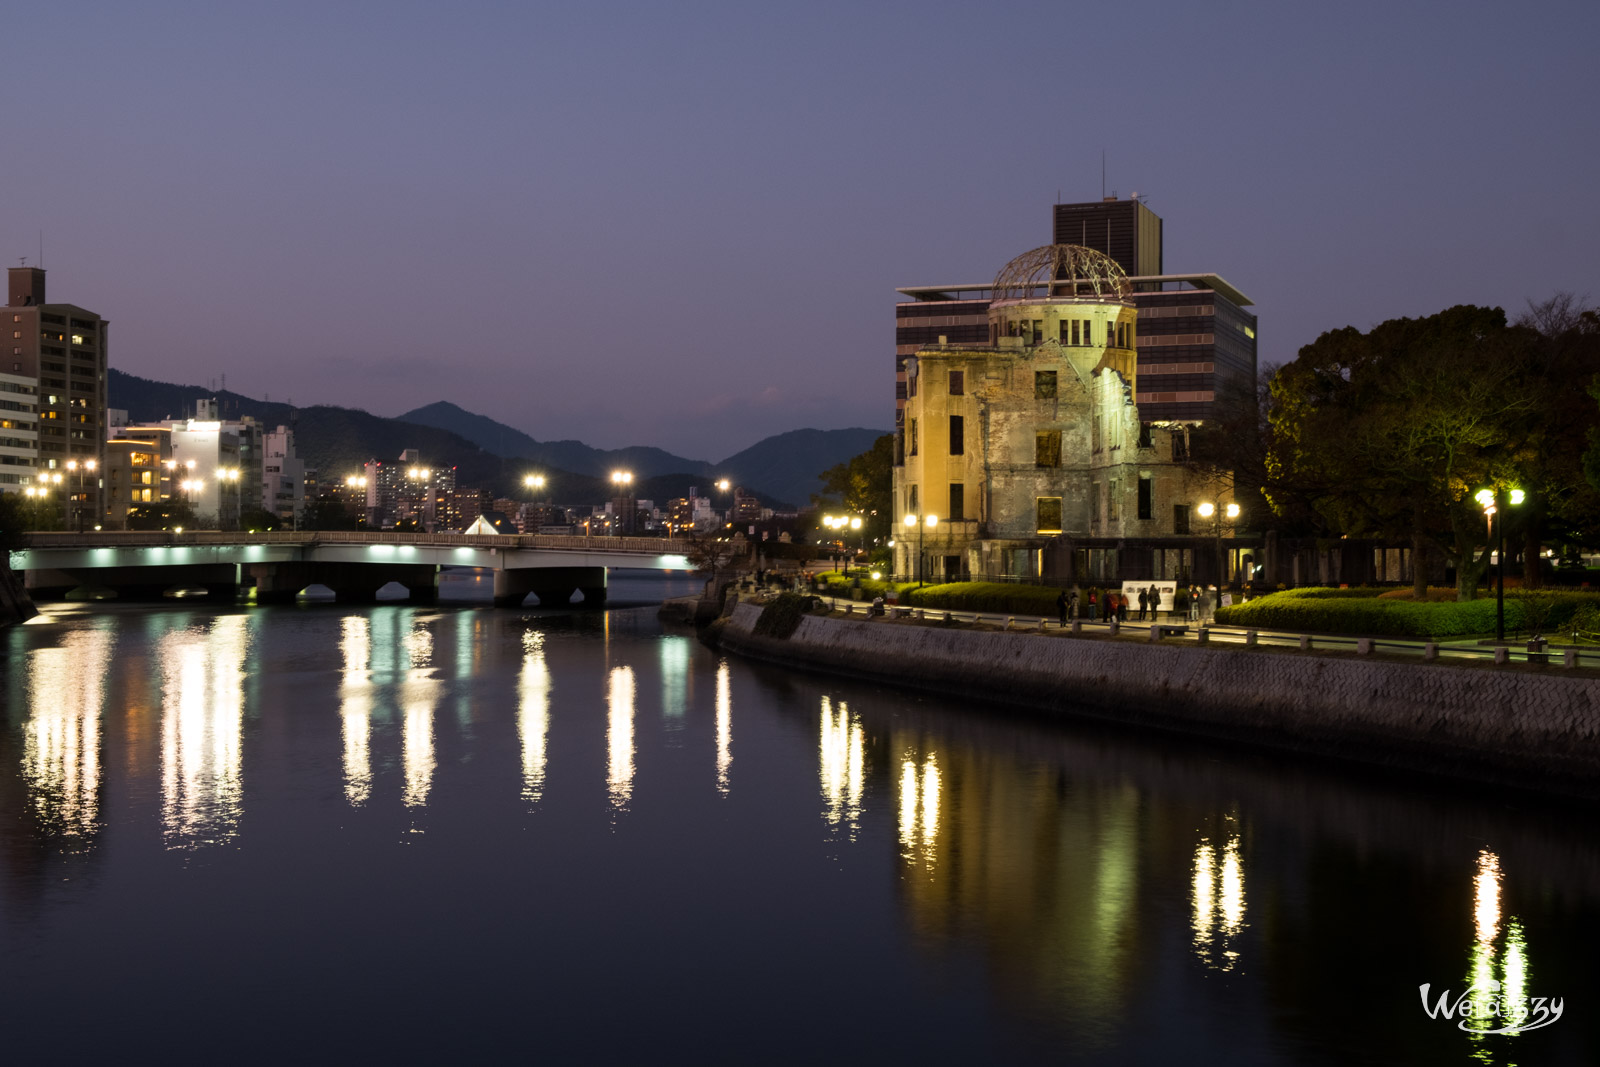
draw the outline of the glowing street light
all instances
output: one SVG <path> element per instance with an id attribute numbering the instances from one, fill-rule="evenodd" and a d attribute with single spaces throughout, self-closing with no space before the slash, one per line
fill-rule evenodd
<path id="1" fill-rule="evenodd" d="M 904 518 L 903 523 L 908 531 L 914 528 L 917 532 L 918 539 L 917 546 L 916 579 L 920 587 L 923 583 L 923 529 L 932 529 L 937 527 L 939 519 L 936 514 L 927 514 L 921 517 L 913 513 L 907 513 Z"/>
<path id="2" fill-rule="evenodd" d="M 1197 505 L 1196 510 L 1200 517 L 1213 519 L 1217 569 L 1217 584 L 1219 595 L 1226 582 L 1226 570 L 1221 535 L 1224 513 L 1230 526 L 1240 516 L 1240 506 L 1235 502 L 1229 502 L 1223 507 L 1210 501 L 1202 501 Z"/>
<path id="3" fill-rule="evenodd" d="M 1486 532 L 1491 540 L 1498 539 L 1497 552 L 1496 625 L 1496 642 L 1504 642 L 1504 576 L 1505 568 L 1504 545 L 1504 515 L 1501 511 L 1502 497 L 1505 503 L 1514 506 L 1522 504 L 1525 495 L 1520 488 L 1511 488 L 1508 493 L 1498 488 L 1485 488 L 1475 493 L 1474 498 L 1484 510 L 1487 527 Z M 1496 514 L 1500 515 L 1500 522 L 1495 521 Z"/>

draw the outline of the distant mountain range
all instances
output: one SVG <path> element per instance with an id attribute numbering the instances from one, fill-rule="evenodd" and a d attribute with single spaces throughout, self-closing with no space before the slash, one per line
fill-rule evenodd
<path id="1" fill-rule="evenodd" d="M 767 506 L 802 505 L 821 489 L 820 473 L 868 449 L 882 432 L 868 429 L 796 430 L 770 437 L 714 465 L 643 445 L 605 451 L 577 441 L 539 442 L 522 431 L 445 402 L 432 404 L 392 419 L 359 410 L 329 406 L 296 407 L 228 392 L 151 380 L 109 369 L 109 406 L 127 410 L 135 423 L 193 416 L 196 400 L 214 397 L 225 420 L 249 416 L 270 427 L 286 424 L 295 428 L 298 452 L 323 480 L 341 479 L 372 458 L 392 463 L 405 448 L 418 448 L 429 465 L 456 467 L 459 482 L 491 485 L 499 495 L 522 496 L 521 475 L 531 462 L 549 479 L 545 493 L 554 502 L 588 502 L 607 496 L 609 472 L 621 468 L 635 472 L 638 496 L 662 503 L 696 486 L 709 493 L 713 479 L 727 478 L 756 492 Z"/>
<path id="2" fill-rule="evenodd" d="M 488 451 L 509 458 L 521 458 L 567 471 L 605 478 L 615 469 L 628 469 L 645 478 L 668 474 L 689 474 L 708 479 L 726 479 L 795 504 L 804 504 L 821 489 L 820 473 L 867 450 L 884 431 L 857 428 L 834 430 L 801 429 L 769 437 L 717 463 L 685 458 L 649 446 L 601 450 L 573 440 L 541 442 L 514 428 L 446 402 L 439 402 L 399 415 L 401 421 L 448 430 Z"/>

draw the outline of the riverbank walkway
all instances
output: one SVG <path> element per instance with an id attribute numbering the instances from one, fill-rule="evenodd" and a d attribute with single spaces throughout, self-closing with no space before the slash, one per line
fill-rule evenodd
<path id="1" fill-rule="evenodd" d="M 870 616 L 870 603 L 837 597 L 820 596 L 837 615 L 886 621 L 956 622 L 1018 632 L 1065 635 L 1117 636 L 1173 644 L 1240 646 L 1414 657 L 1422 661 L 1449 660 L 1494 663 L 1550 664 L 1558 667 L 1600 669 L 1600 646 L 1549 646 L 1544 653 L 1528 652 L 1526 639 L 1498 645 L 1470 637 L 1430 640 L 1252 629 L 1172 617 L 1114 624 L 1106 621 L 1070 620 L 1064 627 L 1056 616 L 963 611 L 888 605 L 880 617 Z"/>

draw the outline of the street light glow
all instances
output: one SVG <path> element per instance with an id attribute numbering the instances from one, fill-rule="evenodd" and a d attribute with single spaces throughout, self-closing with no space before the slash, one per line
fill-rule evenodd
<path id="1" fill-rule="evenodd" d="M 1197 508 L 1198 514 L 1204 518 L 1209 518 L 1215 514 L 1216 509 L 1214 504 L 1208 501 L 1200 503 Z"/>

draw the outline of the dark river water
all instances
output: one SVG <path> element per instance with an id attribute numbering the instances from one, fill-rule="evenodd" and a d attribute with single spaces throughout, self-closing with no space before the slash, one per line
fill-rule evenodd
<path id="1" fill-rule="evenodd" d="M 0 1011 L 8 1062 L 367 1062 L 1301 1064 L 1592 1064 L 1600 1061 L 1600 856 L 1593 811 L 1077 723 L 1056 721 L 739 661 L 661 627 L 652 608 L 585 612 L 497 611 L 478 603 L 485 583 L 455 580 L 439 608 L 63 606 L 0 634 Z M 682 578 L 615 581 L 613 601 L 688 591 Z M 1446 1019 L 1436 1003 L 1477 986 L 1471 1006 Z"/>

